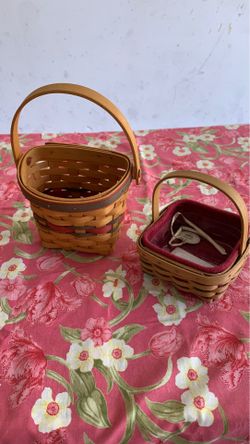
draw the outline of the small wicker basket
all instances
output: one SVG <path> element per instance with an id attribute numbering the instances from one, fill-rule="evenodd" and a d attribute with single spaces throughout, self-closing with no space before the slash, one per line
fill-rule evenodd
<path id="1" fill-rule="evenodd" d="M 40 88 L 32 92 L 21 104 L 14 115 L 11 128 L 11 140 L 14 157 L 17 168 L 17 176 L 20 187 L 25 197 L 30 200 L 31 206 L 43 246 L 49 248 L 59 248 L 106 255 L 110 253 L 118 236 L 121 222 L 125 211 L 127 192 L 132 179 L 136 179 L 138 185 L 140 177 L 140 165 L 136 139 L 127 121 L 120 111 L 106 98 L 97 92 L 82 86 L 70 84 L 52 84 Z M 18 133 L 18 122 L 20 113 L 24 106 L 34 99 L 44 95 L 55 93 L 65 93 L 84 98 L 100 106 L 110 114 L 118 123 L 126 135 L 133 153 L 133 162 L 124 154 L 100 148 L 70 144 L 56 143 L 50 143 L 32 148 L 25 153 L 21 155 Z"/>
<path id="2" fill-rule="evenodd" d="M 230 284 L 239 274 L 247 258 L 249 251 L 248 226 L 248 215 L 246 206 L 243 200 L 236 190 L 229 185 L 216 178 L 210 176 L 199 172 L 183 170 L 169 173 L 160 180 L 156 185 L 153 192 L 152 205 L 152 222 L 143 232 L 139 238 L 137 244 L 142 266 L 144 272 L 153 275 L 159 279 L 169 281 L 178 289 L 192 294 L 206 300 L 216 298 L 224 293 Z M 231 224 L 232 232 L 239 233 L 232 243 L 232 254 L 227 257 L 224 264 L 220 264 L 220 272 L 212 272 L 200 269 L 193 264 L 193 266 L 188 265 L 175 256 L 170 253 L 166 253 L 153 244 L 150 237 L 153 230 L 158 236 L 160 226 L 164 226 L 165 231 L 170 231 L 170 216 L 180 208 L 185 208 L 193 215 L 195 215 L 195 209 L 199 207 L 197 214 L 201 214 L 211 215 L 209 226 L 212 230 L 216 227 L 217 217 L 220 219 L 222 228 L 221 238 L 224 236 L 223 229 L 230 233 L 230 224 L 226 225 L 228 220 Z M 239 216 L 220 209 L 216 209 L 196 202 L 180 200 L 171 204 L 159 214 L 159 199 L 160 187 L 163 182 L 172 178 L 185 178 L 202 182 L 211 185 L 224 193 L 234 204 L 239 212 Z"/>

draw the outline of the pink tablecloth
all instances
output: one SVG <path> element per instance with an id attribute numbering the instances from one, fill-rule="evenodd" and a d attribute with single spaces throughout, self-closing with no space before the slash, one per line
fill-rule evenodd
<path id="1" fill-rule="evenodd" d="M 112 255 L 106 258 L 73 252 L 45 250 L 41 247 L 28 202 L 24 200 L 17 185 L 8 136 L 0 136 L 1 172 L 0 194 L 1 202 L 0 231 L 0 337 L 1 341 L 0 432 L 0 444 L 91 444 L 134 444 L 163 442 L 181 444 L 248 442 L 249 411 L 248 356 L 248 336 L 249 320 L 247 267 L 220 300 L 204 304 L 190 295 L 183 295 L 170 286 L 142 273 L 136 250 L 137 235 L 150 220 L 152 188 L 160 176 L 171 169 L 194 169 L 210 173 L 231 183 L 248 202 L 248 170 L 249 126 L 232 125 L 225 127 L 147 131 L 137 132 L 142 165 L 142 180 L 139 186 L 133 184 L 130 189 L 126 215 L 118 242 Z M 108 149 L 127 151 L 129 146 L 121 133 L 21 136 L 22 146 L 33 146 L 49 139 L 87 144 L 97 146 L 104 143 Z M 222 194 L 206 185 L 182 181 L 180 188 L 173 179 L 170 184 L 171 197 L 192 196 L 209 204 L 232 210 L 231 205 Z M 167 194 L 162 192 L 161 203 L 167 202 Z"/>

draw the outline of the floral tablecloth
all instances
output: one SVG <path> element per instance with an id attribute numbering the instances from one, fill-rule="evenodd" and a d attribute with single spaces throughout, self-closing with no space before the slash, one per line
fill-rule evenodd
<path id="1" fill-rule="evenodd" d="M 150 221 L 152 189 L 157 180 L 167 171 L 178 169 L 194 169 L 210 173 L 231 183 L 248 203 L 248 169 L 249 125 L 171 130 L 136 131 L 142 166 L 142 180 L 139 186 L 130 186 L 126 214 L 119 239 L 112 255 L 104 257 L 74 252 L 47 250 L 41 247 L 28 201 L 24 199 L 17 185 L 9 138 L 0 135 L 1 201 L 0 230 L 0 437 L 1 444 L 117 444 L 166 443 L 184 444 L 248 442 L 249 420 L 248 337 L 249 328 L 248 279 L 247 265 L 221 299 L 206 304 L 190 295 L 183 295 L 169 285 L 142 273 L 136 249 L 136 237 Z M 49 134 L 21 136 L 21 143 L 24 148 L 49 140 L 80 143 L 128 152 L 130 147 L 122 133 L 99 133 L 95 134 Z M 212 187 L 194 182 L 171 179 L 168 193 L 161 194 L 161 205 L 172 199 L 191 196 L 213 206 L 234 210 L 227 198 Z"/>

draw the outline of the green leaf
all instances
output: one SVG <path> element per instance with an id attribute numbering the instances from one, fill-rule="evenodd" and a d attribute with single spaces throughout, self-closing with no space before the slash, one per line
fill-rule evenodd
<path id="1" fill-rule="evenodd" d="M 15 255 L 16 255 L 23 258 L 28 259 L 33 259 L 37 258 L 41 256 L 45 250 L 44 248 L 39 249 L 36 253 L 31 253 L 33 254 L 24 251 L 16 247 L 14 249 Z"/>
<path id="2" fill-rule="evenodd" d="M 94 442 L 90 439 L 86 433 L 85 432 L 83 436 L 84 442 L 84 444 L 94 444 Z"/>
<path id="3" fill-rule="evenodd" d="M 148 399 L 146 399 L 146 401 L 147 405 L 152 413 L 158 418 L 163 419 L 171 423 L 177 423 L 183 421 L 184 421 L 184 405 L 180 401 L 170 400 L 167 401 L 162 403 L 154 402 L 153 402 Z"/>
<path id="4" fill-rule="evenodd" d="M 146 432 L 146 436 L 150 435 L 153 437 L 163 441 L 168 439 L 171 434 L 173 434 L 162 429 L 149 418 L 137 405 L 136 412 L 136 419 L 141 430 L 147 431 Z"/>
<path id="5" fill-rule="evenodd" d="M 120 388 L 120 390 L 124 400 L 126 412 L 126 428 L 122 439 L 120 443 L 121 444 L 127 444 L 132 436 L 133 435 L 136 423 L 136 405 L 134 399 L 134 397 L 127 392 Z"/>
<path id="6" fill-rule="evenodd" d="M 102 373 L 106 380 L 107 384 L 107 389 L 108 393 L 112 390 L 113 386 L 113 380 L 110 372 L 108 368 L 104 366 L 101 360 L 95 360 L 95 362 L 94 367 L 96 368 Z"/>
<path id="7" fill-rule="evenodd" d="M 91 372 L 82 373 L 78 370 L 70 370 L 70 378 L 72 386 L 74 391 L 78 396 L 78 397 L 82 397 L 83 396 L 88 397 L 95 388 L 95 382 Z"/>
<path id="8" fill-rule="evenodd" d="M 12 231 L 12 233 L 13 239 L 19 242 L 26 244 L 32 244 L 32 233 L 27 223 L 25 222 L 18 222 L 14 221 L 11 229 Z"/>
<path id="9" fill-rule="evenodd" d="M 242 311 L 240 311 L 241 315 L 243 316 L 246 321 L 250 322 L 250 312 Z"/>
<path id="10" fill-rule="evenodd" d="M 10 315 L 12 310 L 8 302 L 7 298 L 3 297 L 0 298 L 0 303 L 2 311 L 9 315 L 9 313 Z"/>
<path id="11" fill-rule="evenodd" d="M 72 343 L 76 342 L 78 343 L 81 339 L 81 330 L 62 326 L 60 326 L 60 332 L 62 336 L 65 340 L 70 342 Z"/>
<path id="12" fill-rule="evenodd" d="M 14 202 L 12 205 L 13 208 L 24 209 L 25 207 L 24 202 L 20 202 L 16 201 L 18 202 Z"/>
<path id="13" fill-rule="evenodd" d="M 47 370 L 46 372 L 46 376 L 54 380 L 60 384 L 64 387 L 65 387 L 71 399 L 71 401 L 74 405 L 74 394 L 71 386 L 66 379 L 56 372 L 51 370 Z"/>
<path id="14" fill-rule="evenodd" d="M 141 331 L 145 329 L 145 327 L 139 324 L 129 324 L 120 328 L 114 332 L 113 332 L 112 336 L 117 339 L 124 340 L 125 342 L 129 342 L 132 337 L 137 334 Z"/>
<path id="15" fill-rule="evenodd" d="M 81 396 L 78 398 L 76 408 L 79 416 L 87 423 L 99 428 L 105 428 L 110 427 L 110 424 L 107 413 L 107 407 L 105 399 L 101 391 L 95 388 L 90 394 L 89 396 Z"/>
<path id="16" fill-rule="evenodd" d="M 171 357 L 169 357 L 168 362 L 168 367 L 166 372 L 163 378 L 159 381 L 154 384 L 142 387 L 136 387 L 132 386 L 127 383 L 126 382 L 112 366 L 110 369 L 110 371 L 113 378 L 120 388 L 132 394 L 143 393 L 159 388 L 166 384 L 169 380 L 172 374 L 173 365 L 172 362 Z"/>

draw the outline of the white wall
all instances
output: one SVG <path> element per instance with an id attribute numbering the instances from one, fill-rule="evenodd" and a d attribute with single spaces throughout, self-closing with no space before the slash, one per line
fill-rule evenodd
<path id="1" fill-rule="evenodd" d="M 52 82 L 67 82 L 83 84 L 101 92 L 112 100 L 124 113 L 135 129 L 199 126 L 212 124 L 245 123 L 249 120 L 249 0 L 70 0 L 0 0 L 0 133 L 8 133 L 13 113 L 22 99 L 34 88 Z M 92 104 L 84 103 L 79 98 L 55 96 L 40 99 L 29 107 L 23 116 L 21 128 L 25 132 L 44 131 L 87 131 L 117 129 L 109 116 Z"/>

